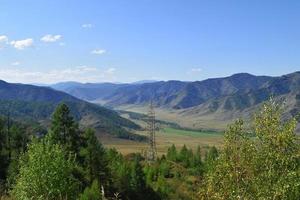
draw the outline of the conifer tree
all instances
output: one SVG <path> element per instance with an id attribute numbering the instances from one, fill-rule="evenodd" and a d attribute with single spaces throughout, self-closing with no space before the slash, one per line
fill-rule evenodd
<path id="1" fill-rule="evenodd" d="M 168 148 L 167 153 L 167 159 L 172 161 L 176 162 L 178 158 L 176 157 L 178 157 L 176 148 L 174 144 L 172 144 L 172 146 Z"/>
<path id="2" fill-rule="evenodd" d="M 200 146 L 198 146 L 194 155 L 191 159 L 190 163 L 192 170 L 193 174 L 196 175 L 202 175 L 204 170 L 204 168 L 201 157 L 201 151 Z"/>
<path id="3" fill-rule="evenodd" d="M 51 139 L 54 143 L 61 144 L 66 148 L 66 150 L 73 152 L 77 154 L 79 151 L 80 134 L 78 126 L 74 121 L 73 117 L 71 116 L 69 107 L 64 103 L 63 103 L 59 105 L 58 106 L 52 116 L 51 127 L 50 129 Z"/>
<path id="4" fill-rule="evenodd" d="M 2 182 L 3 182 L 6 177 L 6 173 L 8 164 L 8 158 L 6 150 L 6 141 L 5 127 L 5 120 L 2 118 L 0 118 L 0 182 Z M 0 191 L 1 189 L 1 183 L 0 184 Z"/>
<path id="5" fill-rule="evenodd" d="M 206 172 L 210 170 L 214 167 L 215 163 L 214 163 L 215 161 L 219 155 L 217 148 L 214 146 L 210 147 L 208 147 L 210 148 L 206 151 L 204 161 L 204 168 Z"/>
<path id="6" fill-rule="evenodd" d="M 130 188 L 133 192 L 133 194 L 137 195 L 141 197 L 141 196 L 145 190 L 146 185 L 145 180 L 145 175 L 143 171 L 142 167 L 138 160 L 139 159 L 134 159 L 134 160 L 131 167 L 130 176 L 130 183 L 129 181 Z"/>
<path id="7" fill-rule="evenodd" d="M 100 186 L 97 180 L 94 180 L 90 187 L 88 187 L 84 190 L 83 194 L 80 195 L 79 200 L 102 200 L 102 196 Z"/>
<path id="8" fill-rule="evenodd" d="M 105 150 L 104 148 L 95 135 L 95 131 L 91 129 L 87 129 L 84 134 L 84 138 L 86 142 L 86 147 L 82 150 L 81 154 L 84 158 L 84 162 L 85 168 L 87 171 L 87 178 L 90 184 L 91 184 L 93 180 L 97 180 L 99 184 L 100 183 L 107 184 L 109 180 L 108 179 L 109 176 L 108 163 Z"/>

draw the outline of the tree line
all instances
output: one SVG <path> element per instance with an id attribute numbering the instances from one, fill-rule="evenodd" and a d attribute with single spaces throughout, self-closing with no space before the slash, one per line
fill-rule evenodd
<path id="1" fill-rule="evenodd" d="M 51 123 L 48 130 L 32 124 L 27 125 L 11 120 L 8 116 L 0 118 L 0 191 L 2 198 L 23 200 L 32 199 L 73 199 L 86 200 L 117 199 L 127 200 L 194 199 L 279 199 L 296 200 L 300 198 L 300 150 L 299 137 L 295 134 L 297 122 L 296 118 L 283 120 L 281 107 L 273 101 L 265 103 L 255 116 L 253 125 L 251 129 L 246 129 L 242 120 L 237 120 L 234 124 L 229 126 L 224 136 L 224 144 L 222 148 L 210 147 L 198 147 L 195 151 L 184 145 L 180 148 L 173 145 L 169 147 L 166 154 L 159 157 L 153 162 L 147 162 L 141 153 L 123 155 L 114 149 L 105 149 L 97 137 L 94 130 L 89 128 L 81 130 L 71 114 L 67 104 L 60 104 L 52 115 Z"/>

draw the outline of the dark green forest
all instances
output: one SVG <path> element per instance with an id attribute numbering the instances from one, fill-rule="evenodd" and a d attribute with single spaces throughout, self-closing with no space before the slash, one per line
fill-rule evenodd
<path id="1" fill-rule="evenodd" d="M 269 101 L 262 106 L 255 116 L 249 130 L 242 120 L 238 120 L 233 124 L 229 126 L 224 136 L 224 144 L 222 148 L 210 147 L 199 147 L 194 151 L 185 146 L 178 148 L 170 146 L 166 154 L 159 157 L 154 162 L 149 162 L 139 153 L 124 156 L 114 149 L 105 149 L 97 137 L 94 130 L 90 128 L 80 129 L 69 107 L 65 104 L 60 104 L 52 115 L 51 124 L 47 130 L 37 124 L 32 123 L 15 121 L 8 116 L 0 117 L 0 192 L 3 199 L 15 199 L 19 200 L 66 199 L 92 200 L 111 199 L 129 200 L 192 199 L 274 199 L 298 200 L 300 196 L 300 147 L 299 138 L 296 134 L 297 118 L 283 119 L 281 107 L 273 101 Z"/>

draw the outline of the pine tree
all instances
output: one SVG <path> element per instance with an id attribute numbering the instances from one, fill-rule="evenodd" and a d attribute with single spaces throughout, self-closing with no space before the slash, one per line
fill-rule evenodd
<path id="1" fill-rule="evenodd" d="M 79 151 L 80 134 L 78 126 L 74 121 L 73 117 L 71 116 L 69 107 L 66 104 L 62 103 L 56 109 L 52 116 L 51 127 L 50 129 L 51 139 L 54 143 L 63 145 L 66 149 L 67 150 L 73 152 L 77 154 Z"/>
<path id="2" fill-rule="evenodd" d="M 172 146 L 168 148 L 167 153 L 167 159 L 172 161 L 176 162 L 178 158 L 176 157 L 178 157 L 176 148 L 174 144 Z"/>
<path id="3" fill-rule="evenodd" d="M 179 160 L 183 165 L 185 167 L 189 167 L 190 165 L 190 158 L 194 157 L 193 156 L 193 152 L 186 147 L 186 145 L 184 145 L 181 149 L 179 153 Z"/>
<path id="4" fill-rule="evenodd" d="M 145 175 L 142 168 L 141 164 L 139 163 L 138 159 L 134 159 L 134 160 L 131 167 L 130 176 L 130 180 L 129 184 L 130 186 L 130 190 L 133 192 L 134 196 L 142 197 L 146 187 L 145 179 Z"/>
<path id="5" fill-rule="evenodd" d="M 29 139 L 27 134 L 25 128 L 20 125 L 13 124 L 10 129 L 11 137 L 11 142 L 12 152 L 17 156 L 22 152 L 24 152 Z"/>
<path id="6" fill-rule="evenodd" d="M 98 182 L 99 183 L 108 184 L 109 179 L 108 178 L 109 176 L 108 163 L 105 150 L 104 148 L 95 135 L 95 131 L 91 129 L 87 129 L 84 134 L 84 139 L 86 143 L 86 147 L 81 150 L 81 156 L 83 156 L 85 169 L 87 170 L 87 178 L 90 184 L 91 184 L 93 180 L 97 180 Z"/>
<path id="7" fill-rule="evenodd" d="M 100 188 L 100 186 L 97 180 L 94 180 L 90 187 L 88 187 L 84 190 L 83 194 L 80 195 L 79 200 L 102 200 L 102 196 Z"/>
<path id="8" fill-rule="evenodd" d="M 210 147 L 209 147 L 208 151 L 206 151 L 204 161 L 204 168 L 206 172 L 212 169 L 215 163 L 214 163 L 217 158 L 219 155 L 217 148 L 214 146 Z"/>
<path id="9" fill-rule="evenodd" d="M 204 168 L 201 157 L 201 151 L 200 146 L 198 146 L 196 151 L 194 155 L 191 159 L 190 163 L 192 170 L 192 171 L 194 175 L 198 175 L 201 176 L 203 174 L 204 170 Z"/>
<path id="10" fill-rule="evenodd" d="M 5 124 L 5 120 L 2 118 L 0 118 L 0 196 L 2 191 L 3 193 L 4 188 L 4 184 L 1 184 L 5 181 L 8 164 L 8 157 L 6 149 L 6 137 Z"/>

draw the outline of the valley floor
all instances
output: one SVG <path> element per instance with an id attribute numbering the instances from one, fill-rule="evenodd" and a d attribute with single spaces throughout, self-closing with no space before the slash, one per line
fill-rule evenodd
<path id="1" fill-rule="evenodd" d="M 160 108 L 155 108 L 156 115 L 156 119 L 170 122 L 175 123 L 183 127 L 191 129 L 202 129 L 209 130 L 222 131 L 226 129 L 227 125 L 233 122 L 232 117 L 227 113 L 202 113 L 195 112 L 191 109 L 180 109 L 180 110 Z M 130 105 L 122 105 L 114 109 L 127 111 L 136 113 L 147 114 L 149 108 L 148 106 Z M 229 117 L 223 117 L 227 115 Z M 123 115 L 123 117 L 127 117 Z M 239 116 L 240 114 L 236 115 Z"/>
<path id="2" fill-rule="evenodd" d="M 216 146 L 218 147 L 222 145 L 223 139 L 223 134 L 218 132 L 212 132 L 183 130 L 167 127 L 159 129 L 161 130 L 156 133 L 157 151 L 159 155 L 161 155 L 166 153 L 168 147 L 169 147 L 173 144 L 178 147 L 182 147 L 185 144 L 189 148 L 195 149 L 199 146 L 203 148 L 210 146 Z M 126 140 L 117 138 L 114 138 L 107 136 L 100 137 L 101 142 L 105 145 L 105 147 L 111 148 L 115 148 L 123 154 L 135 153 L 139 152 L 141 153 L 147 149 L 148 145 L 146 142 L 139 142 Z M 137 133 L 143 135 L 147 134 L 144 130 Z"/>

